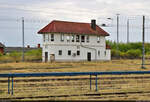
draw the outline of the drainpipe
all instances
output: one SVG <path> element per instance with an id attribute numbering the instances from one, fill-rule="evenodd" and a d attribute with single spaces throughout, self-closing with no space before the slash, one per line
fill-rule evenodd
<path id="1" fill-rule="evenodd" d="M 89 47 L 82 45 L 82 42 L 80 42 L 80 46 L 86 48 L 90 49 L 95 50 L 95 62 L 97 59 L 97 50 L 94 48 Z"/>

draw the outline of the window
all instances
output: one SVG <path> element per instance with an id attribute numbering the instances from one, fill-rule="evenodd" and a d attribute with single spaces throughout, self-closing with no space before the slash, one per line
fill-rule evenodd
<path id="1" fill-rule="evenodd" d="M 81 42 L 85 42 L 85 36 L 81 36 Z"/>
<path id="2" fill-rule="evenodd" d="M 62 50 L 59 50 L 58 55 L 62 55 Z"/>
<path id="3" fill-rule="evenodd" d="M 71 38 L 72 42 L 74 42 L 74 36 L 73 34 Z"/>
<path id="4" fill-rule="evenodd" d="M 89 41 L 89 36 L 88 34 L 86 38 L 88 44 Z"/>
<path id="5" fill-rule="evenodd" d="M 105 57 L 106 55 L 106 51 L 104 51 Z"/>
<path id="6" fill-rule="evenodd" d="M 67 38 L 67 42 L 70 42 L 70 36 L 68 34 Z"/>
<path id="7" fill-rule="evenodd" d="M 71 50 L 68 50 L 68 55 L 71 55 Z"/>
<path id="8" fill-rule="evenodd" d="M 47 34 L 45 34 L 45 41 L 49 41 L 49 35 Z"/>
<path id="9" fill-rule="evenodd" d="M 43 36 L 43 40 L 45 43 L 45 33 Z"/>
<path id="10" fill-rule="evenodd" d="M 54 41 L 54 34 L 51 34 L 51 41 Z"/>
<path id="11" fill-rule="evenodd" d="M 45 49 L 49 48 L 48 47 L 48 45 L 45 45 Z"/>
<path id="12" fill-rule="evenodd" d="M 61 40 L 63 43 L 64 39 L 64 34 L 61 34 Z"/>
<path id="13" fill-rule="evenodd" d="M 76 42 L 80 42 L 80 36 L 78 35 L 76 35 Z"/>
<path id="14" fill-rule="evenodd" d="M 100 51 L 98 51 L 98 56 L 100 56 Z"/>
<path id="15" fill-rule="evenodd" d="M 80 51 L 77 51 L 77 55 L 80 55 Z"/>
<path id="16" fill-rule="evenodd" d="M 97 43 L 100 43 L 100 36 L 97 36 Z"/>

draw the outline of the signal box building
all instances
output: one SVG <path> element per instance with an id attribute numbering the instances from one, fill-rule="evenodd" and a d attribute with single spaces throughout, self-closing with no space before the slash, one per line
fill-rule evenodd
<path id="1" fill-rule="evenodd" d="M 47 25 L 38 32 L 39 35 L 40 33 L 43 37 L 43 41 L 42 56 L 43 62 L 56 61 L 88 61 L 107 60 L 111 60 L 111 54 L 110 47 L 108 46 L 106 46 L 106 41 L 105 37 L 110 35 L 108 33 L 98 26 L 96 24 L 96 20 L 91 20 L 91 23 L 85 23 L 75 22 L 63 21 L 53 20 L 52 22 Z"/>

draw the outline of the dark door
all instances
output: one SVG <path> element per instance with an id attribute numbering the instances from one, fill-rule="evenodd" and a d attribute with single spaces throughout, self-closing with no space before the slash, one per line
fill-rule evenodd
<path id="1" fill-rule="evenodd" d="M 91 53 L 89 51 L 87 54 L 87 60 L 90 61 L 91 61 Z"/>
<path id="2" fill-rule="evenodd" d="M 49 61 L 48 60 L 48 52 L 45 52 L 45 62 Z"/>

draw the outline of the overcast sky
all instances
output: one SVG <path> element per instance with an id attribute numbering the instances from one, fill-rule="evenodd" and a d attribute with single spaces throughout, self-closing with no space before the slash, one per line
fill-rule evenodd
<path id="1" fill-rule="evenodd" d="M 22 46 L 22 42 L 21 19 L 23 16 L 25 19 L 25 45 L 28 45 L 35 46 L 39 43 L 42 43 L 42 36 L 37 34 L 38 30 L 39 30 L 44 26 L 54 19 L 57 20 L 73 21 L 78 22 L 90 22 L 91 19 L 97 19 L 97 24 L 101 25 L 99 24 L 105 23 L 109 25 L 111 27 L 105 27 L 104 29 L 108 32 L 110 33 L 110 37 L 106 38 L 110 40 L 116 41 L 116 14 L 120 14 L 120 27 L 119 40 L 122 42 L 126 42 L 126 23 L 128 18 L 133 19 L 131 20 L 130 21 L 130 41 L 134 42 L 139 41 L 141 41 L 142 31 L 142 15 L 146 15 L 146 42 L 150 42 L 149 38 L 150 38 L 149 34 L 150 20 L 150 13 L 149 15 L 150 9 L 150 0 L 0 0 L 0 42 L 4 43 L 7 46 Z M 107 20 L 108 17 L 114 19 L 112 20 Z"/>

